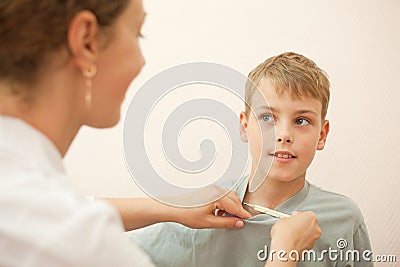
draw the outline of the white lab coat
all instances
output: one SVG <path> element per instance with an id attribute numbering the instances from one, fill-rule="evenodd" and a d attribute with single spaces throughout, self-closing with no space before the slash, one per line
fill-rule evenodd
<path id="1" fill-rule="evenodd" d="M 91 201 L 80 195 L 67 180 L 62 162 L 62 157 L 50 140 L 40 132 L 21 120 L 0 115 L 0 266 L 59 266 L 97 266 L 153 266 L 148 257 L 142 251 L 123 236 L 123 228 L 121 220 L 116 210 L 106 202 L 100 201 Z"/>

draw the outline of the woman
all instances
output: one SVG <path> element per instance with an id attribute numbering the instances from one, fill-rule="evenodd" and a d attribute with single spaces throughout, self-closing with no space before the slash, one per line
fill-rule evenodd
<path id="1" fill-rule="evenodd" d="M 249 217 L 234 192 L 209 205 L 194 209 L 181 209 L 167 206 L 150 199 L 136 199 L 110 200 L 117 209 L 102 201 L 89 201 L 78 194 L 67 181 L 61 161 L 82 125 L 100 128 L 113 127 L 120 120 L 120 106 L 130 82 L 137 76 L 144 64 L 138 41 L 141 26 L 145 17 L 141 0 L 80 0 L 3 1 L 0 4 L 0 220 L 0 266 L 151 266 L 150 260 L 139 249 L 122 237 L 123 223 L 126 229 L 134 229 L 162 221 L 175 221 L 194 228 L 213 227 L 241 228 L 244 224 L 238 217 L 213 216 L 215 209 L 223 210 L 242 218 Z M 303 249 L 312 246 L 319 234 L 315 216 L 309 212 L 278 222 L 272 233 L 274 247 Z"/>

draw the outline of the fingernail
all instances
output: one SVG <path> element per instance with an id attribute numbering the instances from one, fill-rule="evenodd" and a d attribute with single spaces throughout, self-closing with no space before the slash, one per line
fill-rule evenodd
<path id="1" fill-rule="evenodd" d="M 239 220 L 235 222 L 235 227 L 238 228 L 242 228 L 244 226 L 244 222 L 240 220 Z"/>

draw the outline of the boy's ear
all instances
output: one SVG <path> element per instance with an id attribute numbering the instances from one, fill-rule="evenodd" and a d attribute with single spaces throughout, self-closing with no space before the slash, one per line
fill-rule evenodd
<path id="1" fill-rule="evenodd" d="M 327 137 L 327 136 L 329 132 L 330 127 L 328 119 L 327 121 L 326 119 L 323 123 L 317 147 L 317 150 L 322 150 L 324 149 Z"/>
<path id="2" fill-rule="evenodd" d="M 241 112 L 240 115 L 240 137 L 243 142 L 248 142 L 247 131 L 247 127 L 248 123 L 247 116 L 245 112 Z"/>

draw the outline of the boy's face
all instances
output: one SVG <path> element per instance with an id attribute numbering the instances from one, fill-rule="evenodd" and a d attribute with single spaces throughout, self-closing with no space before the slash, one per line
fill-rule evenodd
<path id="1" fill-rule="evenodd" d="M 243 112 L 240 114 L 241 128 L 241 136 L 242 140 L 249 143 L 250 151 L 252 158 L 252 175 L 257 171 L 266 174 L 269 166 L 261 166 L 266 162 L 273 160 L 272 166 L 267 177 L 275 181 L 289 182 L 299 178 L 304 178 L 307 169 L 313 160 L 316 150 L 323 150 L 329 129 L 329 124 L 328 120 L 322 121 L 321 114 L 322 105 L 318 100 L 308 97 L 295 98 L 285 91 L 282 95 L 278 95 L 268 79 L 264 79 L 259 88 L 269 104 L 269 108 L 253 97 L 250 103 L 254 113 L 247 114 Z M 266 145 L 265 142 L 272 142 L 269 140 L 262 140 L 264 135 L 264 139 L 271 138 L 272 134 L 265 134 L 265 132 L 271 132 L 275 125 L 275 147 Z M 261 163 L 257 170 L 258 162 Z"/>

